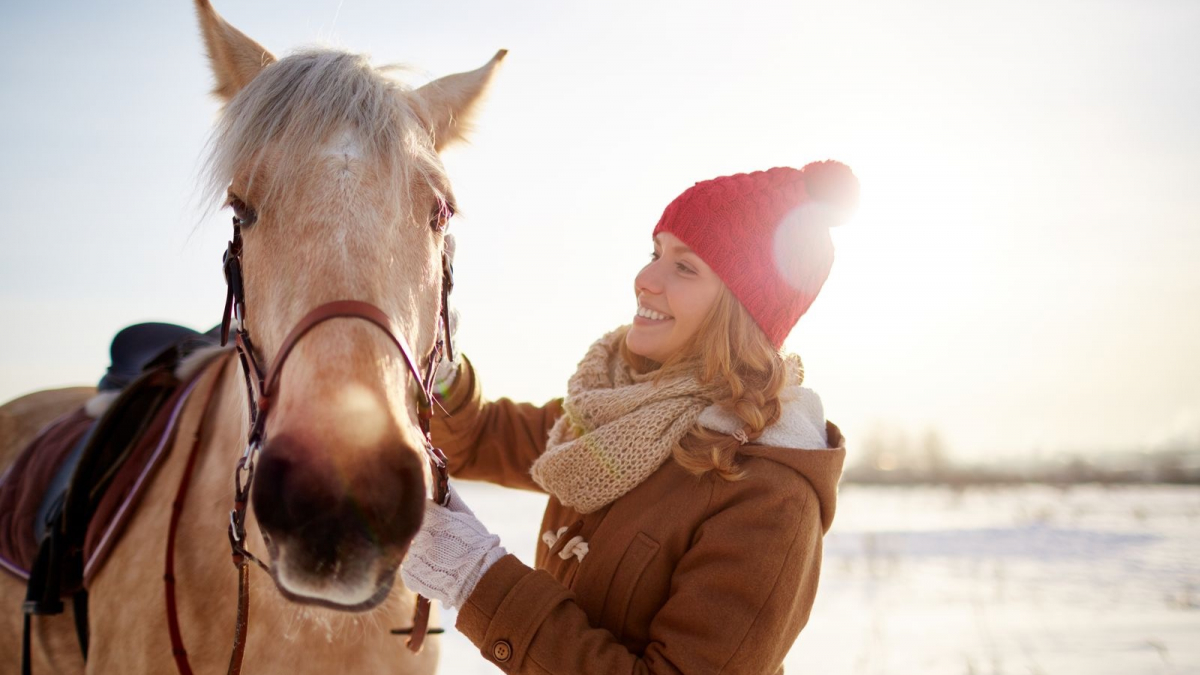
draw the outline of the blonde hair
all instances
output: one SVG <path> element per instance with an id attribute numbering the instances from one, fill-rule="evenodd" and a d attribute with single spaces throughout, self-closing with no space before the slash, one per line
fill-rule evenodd
<path id="1" fill-rule="evenodd" d="M 779 419 L 782 409 L 779 396 L 794 371 L 803 382 L 803 365 L 798 356 L 784 354 L 774 347 L 746 310 L 727 287 L 723 287 L 721 293 L 692 338 L 677 353 L 661 364 L 631 352 L 623 340 L 620 349 L 622 357 L 636 372 L 649 372 L 657 369 L 656 381 L 668 376 L 690 374 L 702 382 L 716 387 L 718 394 L 715 403 L 736 416 L 742 423 L 742 430 L 748 442 L 757 439 L 765 429 Z M 736 458 L 742 443 L 738 438 L 697 425 L 680 440 L 673 452 L 674 460 L 692 474 L 699 476 L 711 471 L 725 480 L 736 481 L 746 477 Z"/>

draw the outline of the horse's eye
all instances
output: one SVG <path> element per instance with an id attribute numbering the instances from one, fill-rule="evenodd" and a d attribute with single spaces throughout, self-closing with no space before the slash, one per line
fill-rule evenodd
<path id="1" fill-rule="evenodd" d="M 242 227 L 253 225 L 257 218 L 255 210 L 250 207 L 242 200 L 236 196 L 230 195 L 229 205 L 233 212 L 233 225 Z"/>
<path id="2" fill-rule="evenodd" d="M 450 218 L 454 215 L 454 208 L 445 200 L 439 199 L 435 205 L 434 209 L 430 216 L 430 225 L 433 230 L 437 232 L 442 233 L 446 231 L 449 225 Z"/>

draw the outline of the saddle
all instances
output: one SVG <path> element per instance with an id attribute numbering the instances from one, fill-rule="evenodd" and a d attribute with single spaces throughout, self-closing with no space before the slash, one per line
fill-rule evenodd
<path id="1" fill-rule="evenodd" d="M 121 331 L 113 340 L 113 363 L 100 386 L 100 391 L 120 392 L 98 419 L 92 419 L 82 407 L 49 424 L 21 454 L 0 480 L 0 567 L 29 583 L 24 609 L 28 639 L 30 616 L 63 613 L 65 597 L 74 601 L 76 629 L 85 658 L 87 651 L 86 588 L 118 540 L 148 482 L 171 448 L 180 411 L 202 368 L 185 381 L 175 376 L 179 363 L 200 349 L 217 343 L 217 337 L 166 324 L 140 324 Z"/>

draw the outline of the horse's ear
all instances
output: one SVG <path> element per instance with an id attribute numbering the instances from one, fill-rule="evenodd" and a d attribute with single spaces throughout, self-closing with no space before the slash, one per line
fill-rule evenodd
<path id="1" fill-rule="evenodd" d="M 267 66 L 277 60 L 269 51 L 224 20 L 213 8 L 209 0 L 195 0 L 202 33 L 216 81 L 213 94 L 227 102 Z"/>
<path id="2" fill-rule="evenodd" d="M 486 65 L 473 71 L 445 76 L 430 82 L 409 94 L 416 102 L 416 107 L 431 134 L 435 148 L 439 152 L 448 145 L 463 138 L 468 130 L 471 117 L 487 88 L 498 65 L 507 54 L 507 50 L 500 50 Z"/>

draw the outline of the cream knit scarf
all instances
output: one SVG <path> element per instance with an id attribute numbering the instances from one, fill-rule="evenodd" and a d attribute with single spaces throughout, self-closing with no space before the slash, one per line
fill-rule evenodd
<path id="1" fill-rule="evenodd" d="M 568 384 L 568 394 L 564 402 L 564 414 L 551 429 L 546 450 L 532 465 L 531 475 L 539 485 L 565 505 L 583 513 L 590 513 L 612 502 L 645 480 L 671 456 L 672 449 L 695 424 L 700 414 L 713 400 L 713 388 L 702 385 L 693 377 L 682 377 L 653 383 L 654 373 L 640 374 L 631 371 L 622 358 L 619 349 L 629 327 L 621 327 L 601 338 L 591 346 Z"/>

